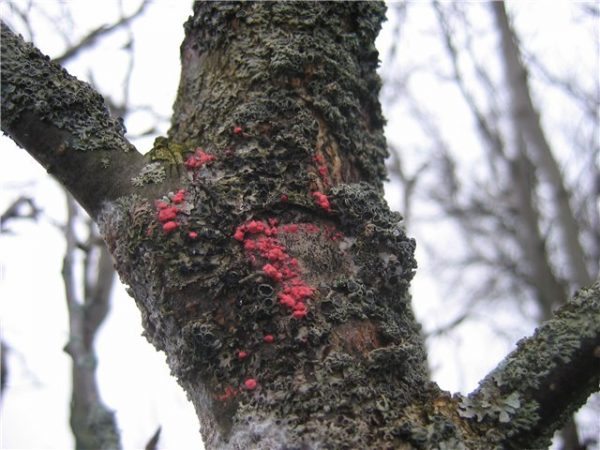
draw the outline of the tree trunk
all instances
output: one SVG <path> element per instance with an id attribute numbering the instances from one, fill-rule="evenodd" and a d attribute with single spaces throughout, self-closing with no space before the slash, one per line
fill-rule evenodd
<path id="1" fill-rule="evenodd" d="M 531 383 L 523 383 L 509 370 L 506 382 L 483 388 L 470 398 L 452 397 L 428 381 L 424 346 L 410 307 L 408 287 L 415 270 L 414 241 L 405 236 L 396 213 L 390 212 L 382 197 L 383 161 L 386 154 L 378 95 L 377 56 L 373 43 L 384 15 L 383 5 L 373 2 L 246 2 L 242 3 L 196 2 L 181 50 L 182 77 L 168 139 L 158 138 L 144 165 L 124 151 L 97 150 L 110 156 L 111 164 L 130 165 L 107 171 L 123 186 L 123 176 L 132 185 L 100 189 L 87 207 L 98 221 L 121 276 L 140 309 L 147 338 L 167 355 L 168 363 L 196 409 L 207 448 L 248 449 L 353 448 L 467 448 L 474 449 L 509 448 L 512 436 L 519 434 L 519 443 L 547 443 L 559 419 L 547 420 L 546 410 L 575 408 L 584 402 L 598 376 L 592 349 L 600 337 L 598 286 L 582 293 L 581 300 L 532 339 L 532 346 L 549 361 L 547 367 L 530 366 L 527 342 L 511 357 Z M 549 393 L 554 374 L 578 370 L 580 385 L 568 385 L 560 402 L 547 405 L 537 397 Z M 78 150 L 68 148 L 57 156 L 50 147 L 29 149 L 39 160 L 69 158 Z M 20 75 L 8 74 L 2 81 L 4 114 L 7 90 L 18 88 Z M 4 130 L 21 143 L 21 128 L 12 119 Z M 12 114 L 35 110 L 35 102 L 24 101 Z M 3 45 L 21 45 L 3 29 Z M 55 174 L 69 179 L 69 169 L 57 163 Z M 557 343 L 541 349 L 539 341 L 548 337 Z M 562 365 L 551 358 L 560 349 Z M 17 71 L 20 65 L 8 62 L 6 67 Z M 500 367 L 493 379 L 500 380 L 504 372 Z"/>

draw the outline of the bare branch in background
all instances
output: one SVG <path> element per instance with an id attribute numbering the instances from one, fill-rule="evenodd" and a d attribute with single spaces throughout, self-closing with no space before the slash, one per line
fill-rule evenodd
<path id="1" fill-rule="evenodd" d="M 7 357 L 7 353 L 9 349 L 7 345 L 5 344 L 4 340 L 0 340 L 0 400 L 2 397 L 7 384 L 8 376 L 9 370 L 8 372 Z"/>
<path id="2" fill-rule="evenodd" d="M 600 100 L 598 91 L 590 92 L 583 90 L 581 85 L 578 84 L 576 80 L 555 74 L 545 66 L 535 54 L 531 53 L 524 53 L 523 57 L 524 63 L 527 67 L 538 72 L 541 77 L 548 83 L 553 85 L 562 90 L 565 94 L 578 104 L 579 108 L 592 120 L 598 121 L 600 104 Z"/>
<path id="3" fill-rule="evenodd" d="M 120 437 L 114 414 L 104 404 L 100 396 L 96 379 L 97 358 L 94 348 L 94 338 L 109 309 L 111 289 L 115 279 L 115 275 L 110 256 L 91 222 L 87 223 L 88 237 L 84 245 L 80 245 L 75 231 L 78 206 L 70 195 L 67 195 L 68 216 L 65 231 L 67 246 L 62 269 L 69 319 L 69 338 L 65 350 L 71 357 L 73 362 L 72 369 L 71 426 L 78 449 L 111 449 L 120 448 Z M 84 247 L 84 255 L 83 298 L 78 291 L 75 273 L 77 266 L 77 254 Z"/>
<path id="4" fill-rule="evenodd" d="M 582 10 L 584 13 L 588 14 L 594 18 L 596 18 L 600 17 L 600 5 L 596 3 L 590 2 L 582 2 L 578 5 Z"/>
<path id="5" fill-rule="evenodd" d="M 586 93 L 576 79 L 555 76 L 531 55 L 527 60 L 546 83 L 559 90 L 585 114 L 585 133 L 573 133 L 573 151 L 584 174 L 571 178 L 582 185 L 581 190 L 570 187 L 554 156 L 547 133 L 534 106 L 527 77 L 529 67 L 523 63 L 515 32 L 509 25 L 505 10 L 501 24 L 497 16 L 505 4 L 498 2 L 480 12 L 495 17 L 503 53 L 482 55 L 477 46 L 483 37 L 471 21 L 474 7 L 433 1 L 431 6 L 438 23 L 442 55 L 429 70 L 451 89 L 458 89 L 470 115 L 481 144 L 481 157 L 486 169 L 480 172 L 466 172 L 461 148 L 453 148 L 435 114 L 435 106 L 424 105 L 417 89 L 405 82 L 396 92 L 430 144 L 418 155 L 428 168 L 413 195 L 428 203 L 432 200 L 441 212 L 433 217 L 411 213 L 411 221 L 446 221 L 462 240 L 461 255 L 436 247 L 430 258 L 438 263 L 433 271 L 438 277 L 451 278 L 447 294 L 472 298 L 453 317 L 432 331 L 430 337 L 451 332 L 452 328 L 476 317 L 478 312 L 496 300 L 536 304 L 540 313 L 537 320 L 548 320 L 555 308 L 565 302 L 574 289 L 590 281 L 590 274 L 597 273 L 600 248 L 598 193 L 594 191 L 594 180 L 599 179 L 597 164 L 598 147 L 597 114 L 598 91 Z M 564 442 L 571 448 L 577 444 L 575 424 L 571 421 L 563 431 Z M 390 169 L 406 184 L 406 179 L 398 160 L 391 160 Z M 500 82 L 489 60 L 495 57 L 507 82 Z M 420 245 L 426 248 L 433 247 L 421 241 Z"/>
<path id="6" fill-rule="evenodd" d="M 34 33 L 30 23 L 29 17 L 31 13 L 32 8 L 34 4 L 33 0 L 28 0 L 25 4 L 23 8 L 19 6 L 22 2 L 18 3 L 12 0 L 9 0 L 7 3 L 10 10 L 13 14 L 17 17 L 24 27 L 25 31 L 25 39 L 31 43 L 34 39 Z"/>
<path id="7" fill-rule="evenodd" d="M 145 450 L 157 450 L 158 448 L 158 444 L 160 437 L 161 431 L 161 427 L 159 426 L 156 431 L 145 446 Z"/>
<path id="8" fill-rule="evenodd" d="M 143 13 L 146 7 L 150 4 L 150 0 L 143 0 L 142 2 L 136 11 L 130 15 L 126 16 L 122 15 L 119 20 L 111 24 L 106 24 L 98 27 L 90 32 L 77 43 L 72 45 L 61 55 L 55 58 L 54 61 L 62 65 L 66 63 L 81 52 L 96 44 L 98 40 L 123 27 L 129 25 L 132 21 Z"/>
<path id="9" fill-rule="evenodd" d="M 540 172 L 542 178 L 546 183 L 551 192 L 554 210 L 553 220 L 559 227 L 561 238 L 561 246 L 568 263 L 572 284 L 575 289 L 589 284 L 593 280 L 587 269 L 585 254 L 579 240 L 579 225 L 576 221 L 570 203 L 571 195 L 555 158 L 546 134 L 542 128 L 540 116 L 533 103 L 527 79 L 527 68 L 523 65 L 516 36 L 510 25 L 504 4 L 500 2 L 491 3 L 491 8 L 499 30 L 507 89 L 510 97 L 510 104 L 513 126 L 518 129 L 523 138 L 528 153 Z"/>
<path id="10" fill-rule="evenodd" d="M 24 196 L 20 196 L 4 211 L 0 217 L 0 234 L 9 231 L 6 227 L 7 222 L 17 219 L 30 219 L 37 220 L 41 212 L 41 209 L 39 209 L 32 198 Z"/>
<path id="11" fill-rule="evenodd" d="M 396 146 L 389 144 L 388 149 L 390 156 L 387 165 L 388 171 L 390 175 L 396 175 L 402 183 L 403 201 L 401 209 L 403 217 L 404 226 L 408 229 L 411 222 L 412 202 L 418 182 L 422 175 L 429 167 L 431 161 L 424 161 L 414 170 L 412 174 L 408 174 L 406 168 L 402 163 L 401 152 Z"/>
<path id="12" fill-rule="evenodd" d="M 93 223 L 88 218 L 85 224 L 88 234 L 86 241 L 80 241 L 75 234 L 76 217 L 82 214 L 69 195 L 68 202 L 68 220 L 64 230 L 67 246 L 63 267 L 63 276 L 69 316 L 69 340 L 65 348 L 73 361 L 72 371 L 71 424 L 77 449 L 114 449 L 120 447 L 120 435 L 113 412 L 104 405 L 100 396 L 96 380 L 96 369 L 97 363 L 93 340 L 109 311 L 111 291 L 115 276 L 111 258 Z M 100 42 L 118 30 L 125 29 L 129 37 L 125 48 L 129 57 L 123 88 L 123 94 L 118 104 L 110 101 L 111 111 L 114 117 L 126 117 L 132 110 L 130 103 L 129 91 L 134 64 L 133 46 L 134 37 L 130 29 L 131 23 L 143 13 L 151 1 L 143 0 L 136 11 L 129 15 L 124 14 L 121 7 L 120 19 L 116 23 L 103 25 L 93 30 L 78 42 L 70 46 L 55 61 L 64 64 Z M 59 30 L 59 22 L 72 22 L 69 7 L 61 9 L 61 20 L 51 17 L 42 6 L 30 2 L 26 8 L 10 4 L 12 10 L 24 25 L 30 38 L 34 37 L 30 24 L 30 15 L 33 9 L 48 21 L 69 44 L 70 35 Z M 40 211 L 30 197 L 19 197 L 2 216 L 1 229 L 4 233 L 7 221 L 18 218 L 37 218 Z M 82 271 L 81 284 L 75 274 L 78 270 Z M 139 107 L 140 110 L 146 110 L 153 114 L 149 107 Z M 89 77 L 93 84 L 93 73 Z M 157 433 L 155 443 L 159 442 Z M 81 254 L 84 259 L 79 263 Z"/>

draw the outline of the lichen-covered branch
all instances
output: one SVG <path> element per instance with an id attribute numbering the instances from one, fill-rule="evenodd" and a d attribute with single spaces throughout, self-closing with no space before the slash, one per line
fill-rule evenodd
<path id="1" fill-rule="evenodd" d="M 166 188 L 153 201 L 137 196 L 124 197 L 104 209 L 100 225 L 122 276 L 140 308 L 148 340 L 168 355 L 169 364 L 196 408 L 207 448 L 301 448 L 321 445 L 325 448 L 382 448 L 394 441 L 392 430 L 412 422 L 403 416 L 404 408 L 438 393 L 429 389 L 423 344 L 410 307 L 407 286 L 414 273 L 414 241 L 407 238 L 399 223 L 401 217 L 389 210 L 382 197 L 383 160 L 386 149 L 378 100 L 377 53 L 373 45 L 384 11 L 380 3 L 224 2 L 196 2 L 182 49 L 182 76 L 169 139 L 156 141 L 153 157 L 158 161 L 171 160 L 184 175 L 175 189 Z M 154 166 L 136 181 L 142 188 Z M 415 405 L 414 423 L 421 421 Z"/>
<path id="2" fill-rule="evenodd" d="M 2 22 L 1 29 L 1 100 L 2 130 L 29 152 L 54 176 L 67 188 L 90 214 L 95 217 L 103 202 L 114 199 L 131 191 L 129 180 L 139 169 L 143 163 L 143 158 L 124 137 L 125 130 L 119 120 L 110 117 L 101 95 L 73 77 L 30 44 L 26 43 Z"/>
<path id="3" fill-rule="evenodd" d="M 473 427 L 477 429 L 479 434 L 489 436 L 491 442 L 496 442 L 504 448 L 512 449 L 533 448 L 547 448 L 554 432 L 584 403 L 590 394 L 597 391 L 600 381 L 600 282 L 596 282 L 593 286 L 581 289 L 572 300 L 560 309 L 552 319 L 545 323 L 530 337 L 519 342 L 516 349 L 491 373 L 481 382 L 479 388 L 461 403 L 461 416 L 473 418 Z"/>
<path id="4" fill-rule="evenodd" d="M 380 195 L 385 151 L 377 92 L 377 57 L 372 43 L 384 13 L 380 4 L 371 2 L 336 3 L 196 2 L 182 48 L 182 75 L 169 138 L 156 141 L 155 160 L 170 161 L 184 174 L 175 188 L 157 184 L 164 192 L 153 200 L 138 196 L 123 197 L 105 208 L 99 222 L 119 270 L 140 308 L 148 340 L 167 354 L 168 362 L 197 410 L 207 448 L 244 449 L 322 448 L 452 448 L 489 449 L 489 437 L 470 428 L 469 419 L 460 416 L 459 402 L 428 382 L 425 353 L 406 290 L 414 272 L 414 242 L 406 236 Z M 151 165 L 134 181 L 142 187 L 156 168 Z"/>

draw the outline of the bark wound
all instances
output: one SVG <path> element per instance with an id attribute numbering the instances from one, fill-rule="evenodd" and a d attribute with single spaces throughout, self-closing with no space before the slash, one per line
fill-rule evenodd
<path id="1" fill-rule="evenodd" d="M 370 351 L 381 346 L 378 336 L 378 329 L 373 323 L 367 322 L 350 321 L 333 329 L 332 332 L 331 343 L 334 349 L 340 348 L 350 354 L 358 354 L 363 358 L 367 356 Z"/>

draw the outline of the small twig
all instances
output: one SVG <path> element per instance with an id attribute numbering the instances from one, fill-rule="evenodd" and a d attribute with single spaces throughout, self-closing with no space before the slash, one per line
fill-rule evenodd
<path id="1" fill-rule="evenodd" d="M 30 219 L 37 220 L 42 210 L 38 208 L 33 199 L 29 197 L 21 196 L 14 201 L 5 211 L 0 217 L 0 233 L 7 232 L 6 224 L 8 221 L 16 219 Z M 28 207 L 28 210 L 23 210 Z"/>
<path id="2" fill-rule="evenodd" d="M 109 25 L 102 25 L 93 30 L 80 40 L 80 42 L 70 47 L 60 56 L 53 59 L 57 63 L 63 65 L 80 52 L 94 45 L 98 39 L 128 24 L 143 12 L 150 2 L 148 0 L 144 0 L 136 11 L 132 15 L 121 17 L 121 19 L 114 23 Z"/>

